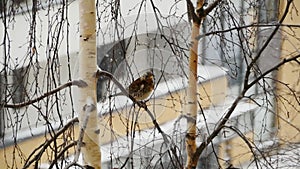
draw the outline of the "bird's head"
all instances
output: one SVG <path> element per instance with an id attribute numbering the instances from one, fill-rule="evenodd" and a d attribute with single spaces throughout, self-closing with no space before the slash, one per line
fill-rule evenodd
<path id="1" fill-rule="evenodd" d="M 153 83 L 154 79 L 154 75 L 151 71 L 147 71 L 149 72 L 146 72 L 146 74 L 144 74 L 142 78 L 145 80 L 150 81 L 152 81 Z"/>

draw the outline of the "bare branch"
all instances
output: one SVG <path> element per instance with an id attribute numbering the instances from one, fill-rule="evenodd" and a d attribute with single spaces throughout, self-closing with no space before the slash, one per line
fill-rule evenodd
<path id="1" fill-rule="evenodd" d="M 195 9 L 193 3 L 192 4 L 191 0 L 185 0 L 187 1 L 187 5 L 188 15 L 189 19 L 190 19 L 194 22 L 200 24 L 201 20 L 197 15 L 195 12 Z"/>
<path id="2" fill-rule="evenodd" d="M 275 27 L 279 26 L 282 27 L 292 27 L 299 28 L 300 26 L 300 25 L 290 24 L 275 23 L 273 24 L 260 24 L 252 23 L 254 24 L 245 25 L 237 27 L 235 27 L 223 30 L 213 31 L 203 34 L 200 35 L 196 37 L 197 40 L 201 40 L 200 39 L 205 37 L 207 36 L 219 34 L 224 33 L 230 32 L 235 30 L 239 30 L 253 27 Z"/>
<path id="3" fill-rule="evenodd" d="M 203 14 L 204 14 L 203 18 L 204 17 L 210 13 L 214 8 L 215 10 L 215 7 L 223 0 L 216 0 L 208 6 L 204 11 Z"/>
<path id="4" fill-rule="evenodd" d="M 249 88 L 256 84 L 256 83 L 270 73 L 276 70 L 278 70 L 278 68 L 287 63 L 294 61 L 300 65 L 298 60 L 300 57 L 300 55 L 296 55 L 296 56 L 288 58 L 285 58 L 280 62 L 276 65 L 265 72 L 263 73 L 250 83 L 247 86 L 246 84 L 246 88 Z"/>
<path id="5" fill-rule="evenodd" d="M 68 82 L 56 88 L 51 91 L 50 91 L 39 97 L 32 100 L 27 101 L 22 103 L 16 104 L 2 104 L 1 107 L 10 108 L 19 108 L 27 106 L 39 101 L 62 90 L 66 88 L 74 85 L 80 87 L 85 87 L 88 85 L 82 80 L 74 80 L 69 82 Z"/>

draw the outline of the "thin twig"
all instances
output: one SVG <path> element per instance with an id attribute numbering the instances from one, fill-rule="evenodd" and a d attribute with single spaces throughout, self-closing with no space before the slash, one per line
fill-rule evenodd
<path id="1" fill-rule="evenodd" d="M 64 147 L 59 153 L 56 157 L 55 160 L 53 160 L 48 168 L 49 169 L 53 168 L 53 167 L 57 162 L 58 164 L 58 160 L 63 156 L 65 152 L 69 150 L 71 148 L 75 146 L 76 146 L 77 142 L 78 141 L 75 141 L 71 143 Z"/>

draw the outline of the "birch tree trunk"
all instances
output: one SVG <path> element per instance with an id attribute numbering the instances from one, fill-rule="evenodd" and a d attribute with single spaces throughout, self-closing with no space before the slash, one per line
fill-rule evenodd
<path id="1" fill-rule="evenodd" d="M 191 16 L 193 22 L 192 25 L 191 44 L 189 62 L 189 82 L 187 90 L 186 110 L 187 120 L 187 124 L 186 145 L 187 157 L 186 168 L 188 169 L 195 168 L 197 165 L 197 161 L 193 160 L 194 159 L 193 157 L 197 147 L 196 142 L 196 134 L 197 128 L 196 130 L 197 112 L 197 76 L 198 54 L 198 41 L 196 38 L 199 34 L 201 19 L 198 14 L 199 10 L 198 9 L 202 8 L 203 4 L 204 4 L 204 0 L 198 0 L 197 3 L 197 12 L 196 14 L 194 8 L 190 6 L 189 8 L 189 12 Z"/>
<path id="2" fill-rule="evenodd" d="M 95 168 L 100 169 L 101 167 L 101 156 L 98 132 L 98 128 L 96 100 L 96 80 L 95 73 L 97 69 L 96 36 L 96 31 L 95 0 L 80 0 L 79 3 L 80 30 L 79 57 L 79 77 L 87 83 L 87 87 L 79 89 L 79 102 L 78 106 L 79 116 L 79 123 L 82 131 L 84 129 L 84 134 L 82 144 L 82 150 L 84 161 L 89 165 Z"/>

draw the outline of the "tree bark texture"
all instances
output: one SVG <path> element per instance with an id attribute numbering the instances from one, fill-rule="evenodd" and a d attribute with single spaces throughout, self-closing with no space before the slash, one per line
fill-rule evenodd
<path id="1" fill-rule="evenodd" d="M 94 74 L 97 70 L 97 59 L 96 36 L 96 24 L 95 1 L 93 0 L 79 0 L 80 33 L 79 54 L 79 77 L 87 83 L 87 87 L 81 88 L 79 90 L 79 102 L 78 106 L 79 116 L 79 122 L 80 126 L 84 131 L 84 135 L 83 140 L 81 145 L 82 149 L 83 156 L 85 163 L 97 169 L 101 168 L 101 156 L 98 131 L 98 124 L 96 92 L 96 78 Z"/>
<path id="2" fill-rule="evenodd" d="M 196 12 L 193 7 L 192 9 L 190 6 L 189 10 L 193 10 L 194 11 L 189 11 L 189 13 L 193 13 L 192 18 L 192 27 L 191 44 L 189 62 L 189 82 L 187 90 L 186 111 L 187 118 L 187 122 L 186 145 L 187 157 L 186 168 L 188 169 L 195 168 L 197 165 L 197 161 L 193 160 L 194 159 L 193 157 L 197 147 L 196 143 L 197 127 L 196 129 L 197 113 L 197 77 L 198 55 L 198 40 L 195 38 L 200 35 L 199 34 L 201 19 L 199 16 L 199 10 L 201 10 L 204 3 L 204 0 L 198 0 L 197 3 Z"/>

